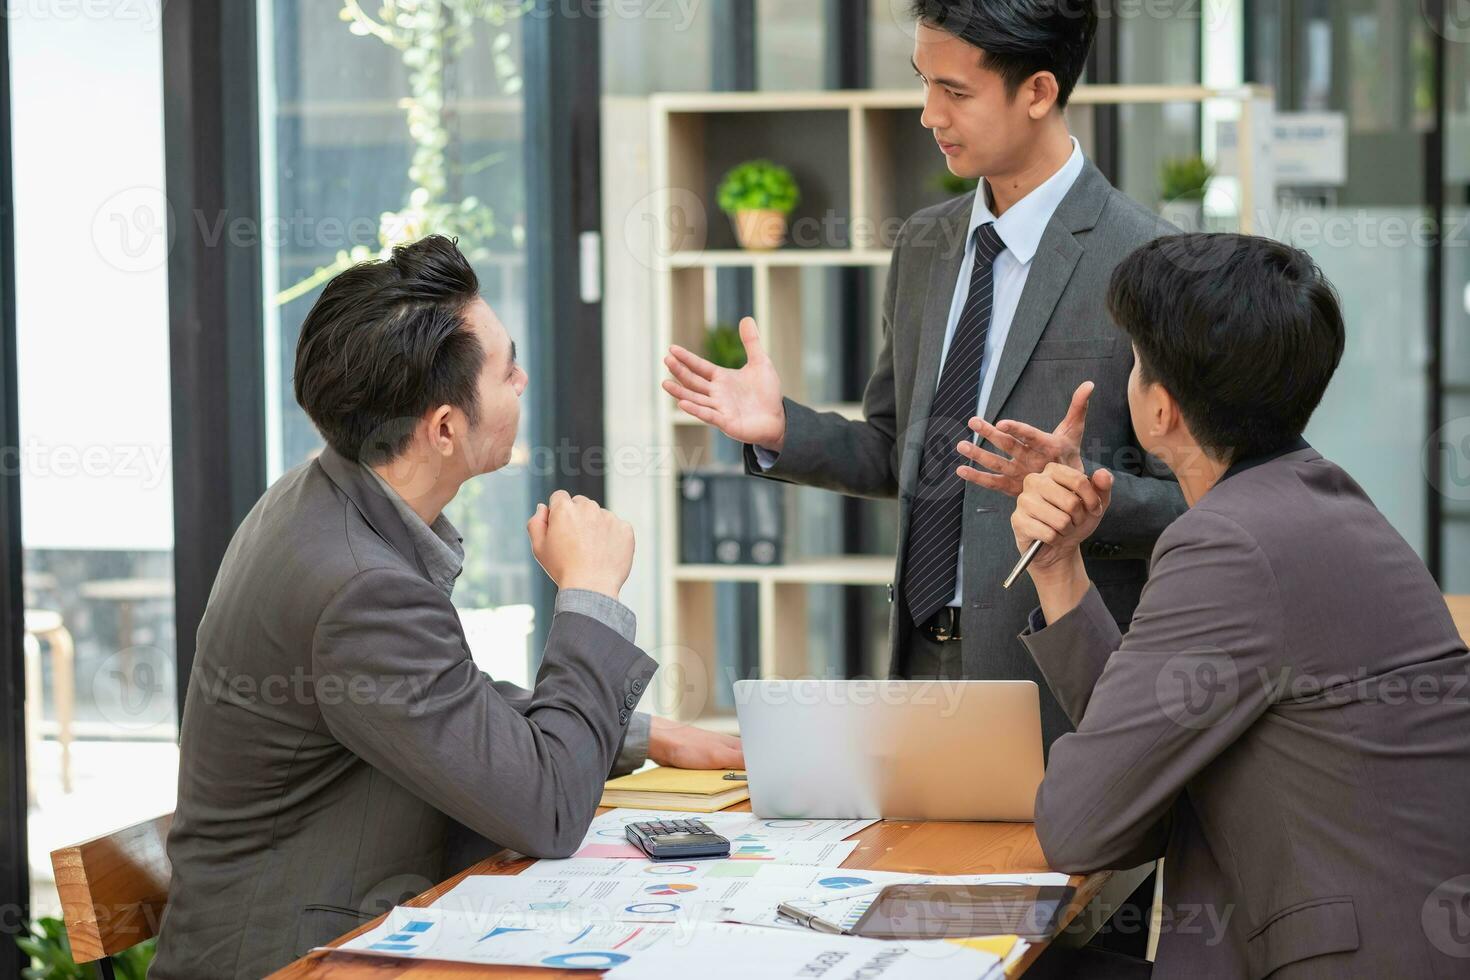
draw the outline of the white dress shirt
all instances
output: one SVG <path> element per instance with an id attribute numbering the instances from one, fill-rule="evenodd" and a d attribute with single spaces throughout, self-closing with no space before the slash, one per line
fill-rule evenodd
<path id="1" fill-rule="evenodd" d="M 967 301 L 975 258 L 975 230 L 992 221 L 1006 248 L 995 258 L 993 266 L 994 298 L 991 324 L 985 342 L 985 352 L 976 415 L 984 417 L 1003 349 L 1042 237 L 1055 212 L 1082 172 L 1084 157 L 1077 140 L 1073 138 L 1073 153 L 1059 171 L 996 219 L 988 205 L 988 194 L 983 183 L 976 193 L 967 235 L 966 254 L 959 271 L 946 329 L 942 358 L 947 358 L 949 347 Z M 958 607 L 963 605 L 963 540 L 960 546 L 956 593 L 950 605 Z"/>
<path id="2" fill-rule="evenodd" d="M 941 357 L 945 357 L 968 299 L 975 259 L 975 230 L 992 221 L 1006 247 L 993 262 L 994 299 L 991 323 L 987 334 L 976 416 L 984 416 L 1002 352 L 1042 237 L 1055 212 L 1084 169 L 1084 157 L 1076 138 L 1072 138 L 1073 152 L 1064 165 L 1050 178 L 996 219 L 988 204 L 988 192 L 983 180 L 975 196 L 966 240 L 965 255 L 957 276 Z M 753 448 L 758 462 L 766 471 L 773 466 L 779 455 L 762 447 Z M 960 550 L 960 572 L 951 606 L 963 605 L 963 541 Z M 961 461 L 956 453 L 956 467 Z"/>

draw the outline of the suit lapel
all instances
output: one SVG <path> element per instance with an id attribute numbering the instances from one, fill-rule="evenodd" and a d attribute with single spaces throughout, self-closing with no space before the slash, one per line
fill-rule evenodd
<path id="1" fill-rule="evenodd" d="M 1016 385 L 1074 272 L 1083 250 L 1074 237 L 1053 219 L 1043 236 L 1007 336 L 986 408 L 985 418 L 992 422 Z"/>
<path id="2" fill-rule="evenodd" d="M 973 195 L 967 195 L 949 213 L 937 218 L 926 300 L 922 317 L 916 375 L 910 408 L 905 454 L 900 473 L 900 487 L 915 486 L 930 411 L 936 392 L 949 316 L 958 277 L 965 255 L 967 230 L 972 209 Z"/>
<path id="3" fill-rule="evenodd" d="M 1003 349 L 984 416 L 993 423 L 1018 381 L 1069 283 L 1085 249 L 1074 235 L 1093 229 L 1113 189 L 1093 163 L 1086 161 L 1082 172 L 1048 224 L 1035 255 Z"/>

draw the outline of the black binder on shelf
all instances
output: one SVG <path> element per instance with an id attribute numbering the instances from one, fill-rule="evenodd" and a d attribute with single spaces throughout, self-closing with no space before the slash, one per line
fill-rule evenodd
<path id="1" fill-rule="evenodd" d="M 686 564 L 775 565 L 781 562 L 783 553 L 784 509 L 783 488 L 778 484 L 751 478 L 736 470 L 703 469 L 686 472 L 680 477 L 680 507 L 681 561 Z"/>
<path id="2" fill-rule="evenodd" d="M 783 487 L 779 484 L 764 480 L 746 480 L 744 487 L 747 505 L 743 555 L 744 563 L 756 565 L 778 565 L 782 559 L 783 515 Z"/>

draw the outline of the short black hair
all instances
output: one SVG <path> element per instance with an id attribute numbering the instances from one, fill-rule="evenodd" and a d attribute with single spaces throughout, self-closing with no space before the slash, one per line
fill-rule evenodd
<path id="1" fill-rule="evenodd" d="M 486 353 L 464 318 L 465 308 L 479 296 L 478 278 L 453 239 L 432 235 L 416 242 L 395 247 L 388 259 L 361 263 L 337 275 L 328 283 L 303 323 L 296 350 L 294 380 L 295 397 L 330 446 L 346 458 L 376 466 L 400 456 L 409 444 L 415 424 L 429 408 L 450 403 L 465 412 L 471 424 L 478 423 L 478 380 Z"/>
<path id="2" fill-rule="evenodd" d="M 1058 108 L 1065 109 L 1084 70 L 1098 27 L 1097 0 L 910 0 L 910 13 L 914 18 L 953 35 L 984 51 L 986 67 L 1000 74 L 1012 96 L 1025 80 L 1040 72 L 1051 72 L 1058 81 Z"/>
<path id="3" fill-rule="evenodd" d="M 1232 461 L 1276 451 L 1295 441 L 1306 428 L 1342 358 L 1347 336 L 1337 293 L 1308 253 L 1273 240 L 1253 236 L 1192 234 L 1162 237 L 1135 251 L 1114 270 L 1107 301 L 1114 320 L 1132 340 L 1139 357 L 1140 376 L 1146 383 L 1159 383 L 1174 397 L 1193 436 L 1213 458 Z"/>

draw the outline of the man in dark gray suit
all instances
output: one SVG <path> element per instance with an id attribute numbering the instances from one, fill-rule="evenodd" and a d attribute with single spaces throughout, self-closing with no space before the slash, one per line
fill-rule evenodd
<path id="1" fill-rule="evenodd" d="M 436 235 L 343 273 L 328 284 L 303 326 L 296 356 L 295 394 L 328 443 L 318 458 L 286 474 L 266 492 L 236 532 L 216 578 L 201 626 L 181 729 L 178 804 L 167 846 L 173 875 L 152 978 L 261 977 L 458 870 L 451 847 L 468 833 L 533 856 L 569 855 L 585 834 L 610 770 L 640 766 L 645 756 L 686 768 L 742 766 L 738 740 L 634 715 L 656 665 L 634 645 L 634 616 L 616 599 L 630 569 L 634 548 L 632 528 L 589 500 L 557 492 L 527 523 L 533 552 L 560 590 L 534 691 L 491 680 L 475 666 L 450 596 L 465 557 L 460 537 L 442 512 L 465 481 L 508 464 L 527 380 L 504 328 L 480 296 L 476 276 L 454 243 Z"/>
<path id="2" fill-rule="evenodd" d="M 1123 637 L 1092 583 L 1078 548 L 1097 528 L 1117 488 L 1109 473 L 1055 464 L 1028 478 L 1011 523 L 1018 546 L 1047 542 L 1031 569 L 1041 606 L 1022 639 L 1078 728 L 1055 742 L 1036 804 L 1036 829 L 1050 866 L 1070 873 L 1125 866 L 1163 856 L 1163 925 L 1153 977 L 1318 980 L 1343 977 L 1464 978 L 1470 950 L 1470 657 L 1428 569 L 1351 478 L 1300 438 L 1343 354 L 1345 331 L 1336 296 L 1308 255 L 1274 241 L 1234 236 L 1182 236 L 1150 244 L 1119 267 L 1111 292 L 1112 309 L 1137 352 L 1127 396 L 1141 442 L 1176 473 L 1190 507 L 1159 539 L 1132 626 Z M 1089 969 L 1095 954 L 1058 951 L 1041 959 L 1039 977 L 1148 976 L 1148 964 L 1108 961 L 1106 973 Z"/>
<path id="3" fill-rule="evenodd" d="M 891 673 L 897 677 L 1031 679 L 1041 684 L 1043 733 L 1047 744 L 1072 726 L 1016 637 L 1036 599 L 1027 582 L 1005 591 L 1001 584 L 1014 563 L 1007 520 L 1025 475 L 1077 451 L 1117 473 L 1116 503 L 1086 554 L 1111 614 L 1126 624 L 1144 583 L 1147 557 L 1160 531 L 1184 509 L 1178 488 L 1162 470 L 1150 471 L 1131 431 L 1123 390 L 1133 359 L 1108 318 L 1103 297 L 1111 270 L 1132 250 L 1172 228 L 1110 186 L 1069 134 L 1063 111 L 1086 62 L 1098 20 L 1093 2 L 1039 3 L 1029 0 L 914 2 L 918 23 L 913 65 L 927 92 L 923 117 L 955 175 L 983 178 L 981 191 L 917 213 L 898 232 L 883 308 L 884 345 L 865 394 L 862 421 L 816 412 L 781 395 L 781 383 L 751 319 L 740 324 L 749 362 L 741 371 L 724 370 L 677 346 L 665 361 L 673 377 L 663 385 L 684 411 L 747 444 L 746 467 L 753 474 L 864 497 L 899 498 L 898 552 L 890 627 Z M 984 439 L 994 451 L 976 449 L 961 472 L 960 442 Z M 1087 446 L 1077 423 L 1083 410 L 1090 412 Z"/>

